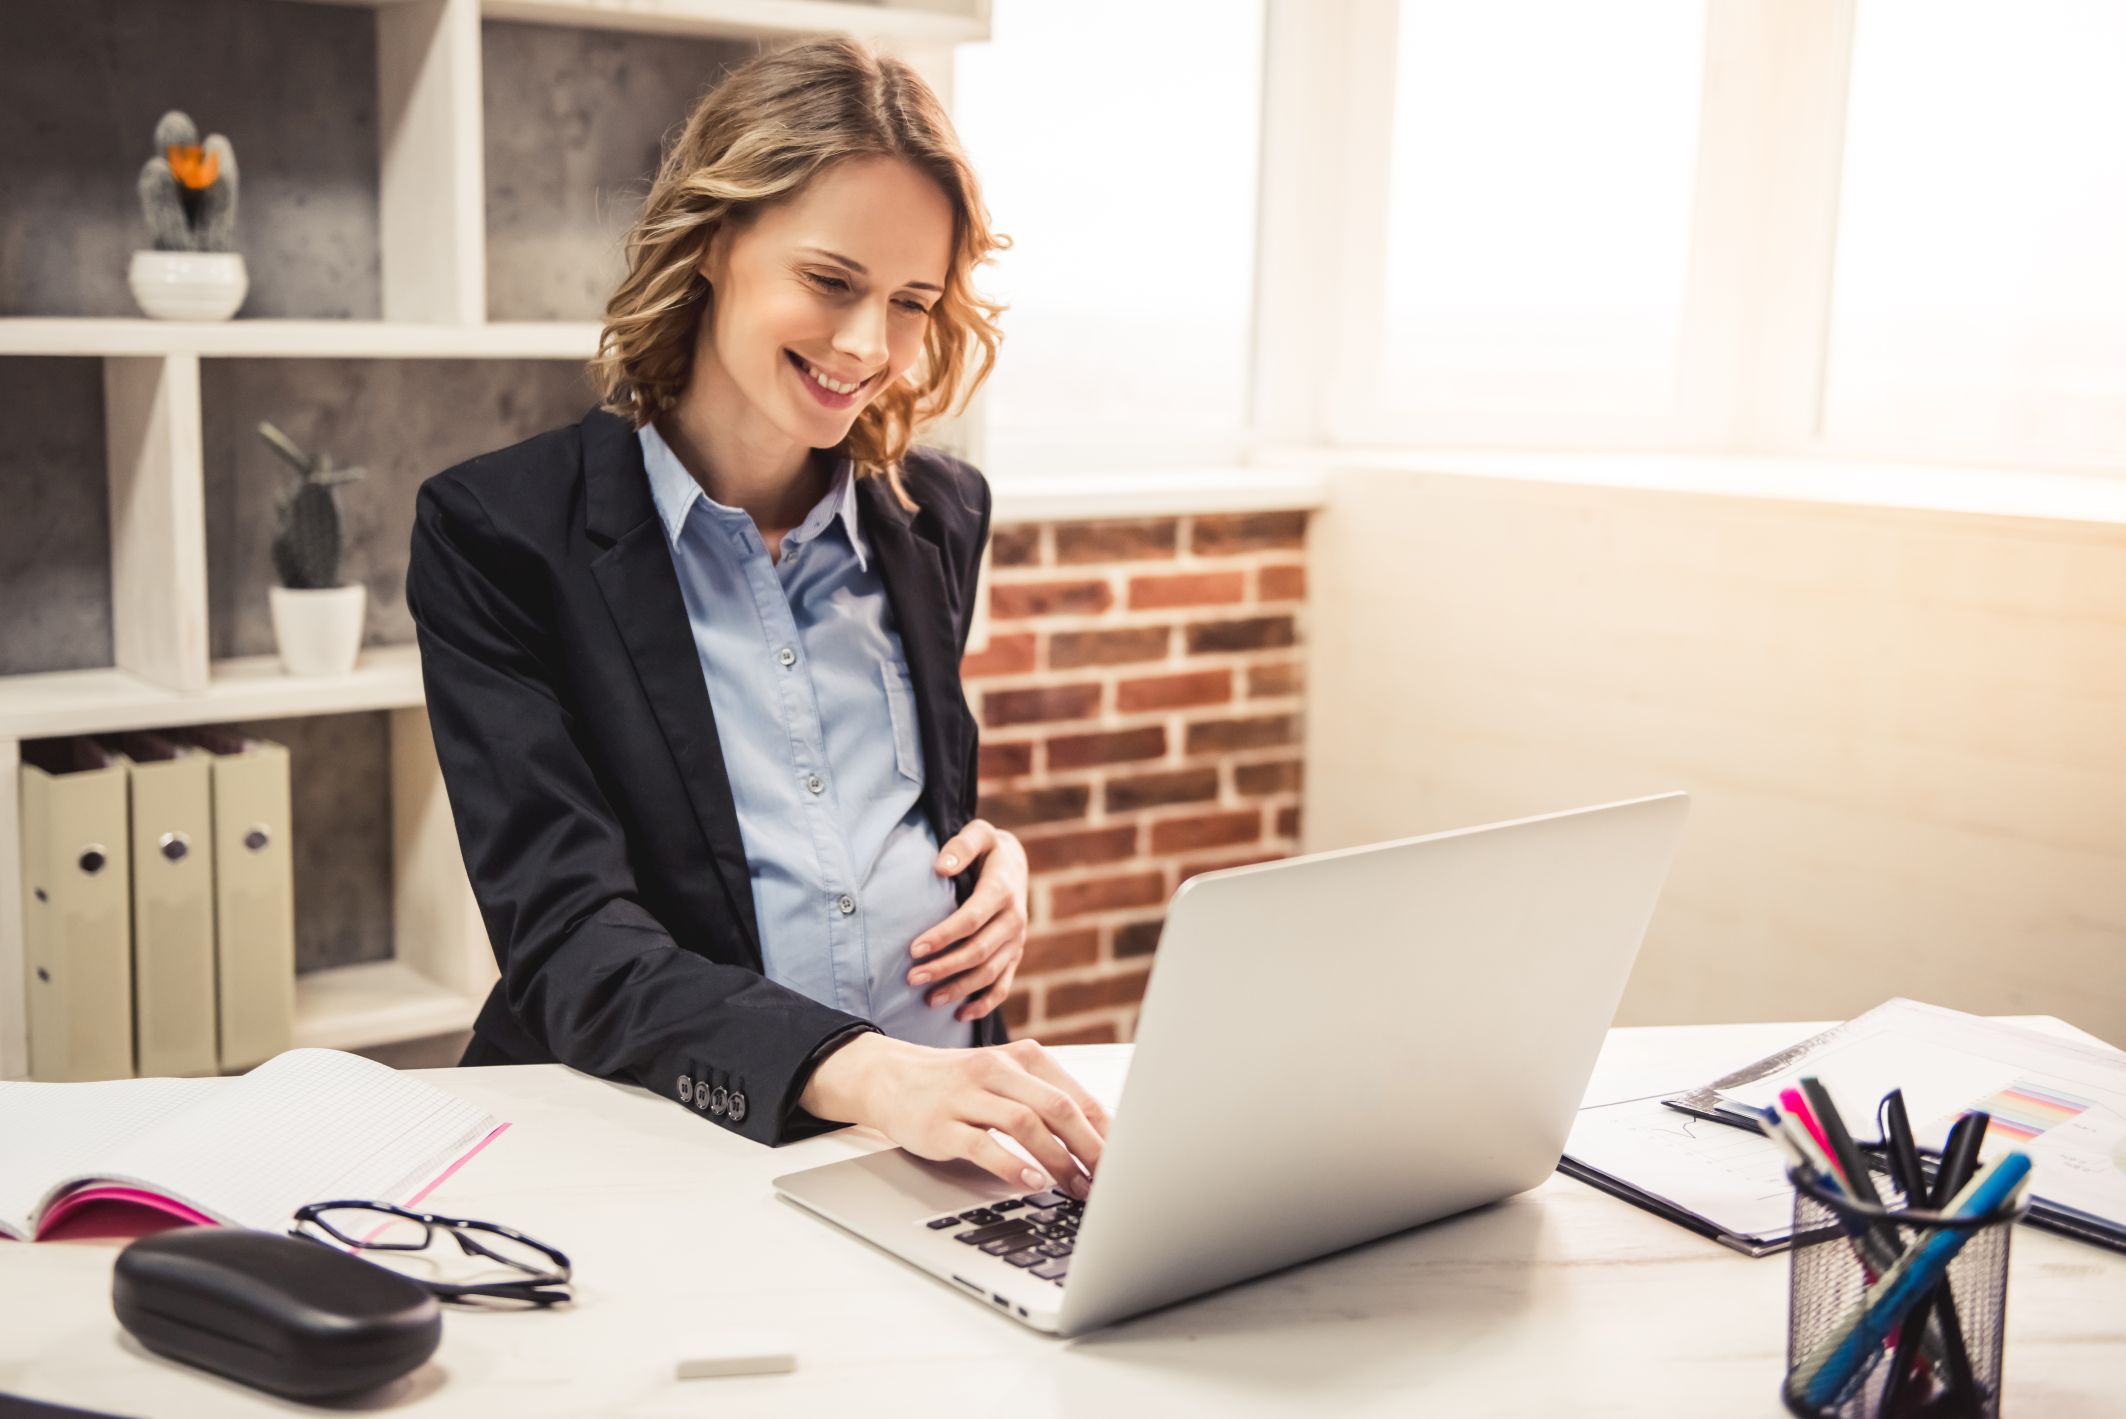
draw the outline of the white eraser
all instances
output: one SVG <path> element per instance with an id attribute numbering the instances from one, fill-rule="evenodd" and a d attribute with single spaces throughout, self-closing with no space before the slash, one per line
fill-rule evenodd
<path id="1" fill-rule="evenodd" d="M 717 1326 L 706 1333 L 681 1336 L 676 1345 L 676 1378 L 683 1379 L 790 1372 L 795 1369 L 795 1357 L 787 1333 L 768 1329 Z"/>

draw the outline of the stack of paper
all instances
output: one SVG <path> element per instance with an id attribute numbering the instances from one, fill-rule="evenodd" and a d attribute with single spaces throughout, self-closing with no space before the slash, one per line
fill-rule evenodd
<path id="1" fill-rule="evenodd" d="M 1880 1137 L 1869 1125 L 1882 1094 L 1900 1087 L 1923 1155 L 1937 1156 L 1955 1119 L 1970 1108 L 1992 1115 L 1982 1158 L 2020 1147 L 2033 1158 L 2031 1223 L 2126 1251 L 2126 1054 L 2055 1020 L 2026 1027 L 1896 998 L 1862 1016 L 1682 1095 L 1607 1105 L 1581 1111 L 1560 1169 L 1753 1256 L 1780 1249 L 1790 1242 L 1792 1197 L 1780 1152 L 1756 1131 L 1750 1110 L 1770 1105 L 1805 1073 L 1821 1080 L 1863 1144 Z"/>

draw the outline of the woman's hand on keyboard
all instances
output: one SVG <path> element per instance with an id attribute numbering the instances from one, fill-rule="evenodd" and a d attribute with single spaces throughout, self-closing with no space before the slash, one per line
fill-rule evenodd
<path id="1" fill-rule="evenodd" d="M 1106 1110 L 1035 1041 L 1024 1039 L 980 1049 L 931 1048 L 868 1032 L 832 1052 L 816 1069 L 801 1095 L 800 1106 L 817 1117 L 872 1126 L 915 1155 L 934 1160 L 967 1159 L 1015 1187 L 1035 1190 L 1053 1186 L 1084 1199 L 1104 1146 L 1109 1120 Z M 992 1127 L 1015 1141 L 1041 1165 L 1033 1170 L 990 1135 Z"/>

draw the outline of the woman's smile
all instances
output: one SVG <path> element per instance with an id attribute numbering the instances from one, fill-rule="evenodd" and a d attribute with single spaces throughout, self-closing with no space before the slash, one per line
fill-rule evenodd
<path id="1" fill-rule="evenodd" d="M 818 402 L 829 409 L 843 410 L 851 407 L 863 396 L 877 378 L 876 372 L 847 393 L 836 392 L 822 385 L 815 376 L 811 366 L 793 351 L 785 350 L 785 354 L 799 381 Z"/>

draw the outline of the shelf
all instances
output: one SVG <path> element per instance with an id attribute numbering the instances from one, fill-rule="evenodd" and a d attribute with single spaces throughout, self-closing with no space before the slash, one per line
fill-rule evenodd
<path id="1" fill-rule="evenodd" d="M 297 977 L 293 1043 L 295 1047 L 364 1048 L 470 1029 L 483 999 L 457 995 L 395 959 L 308 972 Z"/>
<path id="2" fill-rule="evenodd" d="M 987 18 L 932 9 L 880 4 L 836 3 L 832 0 L 481 0 L 483 19 L 703 38 L 795 36 L 840 32 L 870 39 L 894 39 L 940 44 L 979 42 L 988 38 Z"/>
<path id="3" fill-rule="evenodd" d="M 258 656 L 215 662 L 207 689 L 194 693 L 171 690 L 119 669 L 98 669 L 0 677 L 0 740 L 409 707 L 423 703 L 418 647 L 407 645 L 364 650 L 354 670 L 345 676 L 301 677 L 286 675 L 275 656 Z"/>
<path id="4" fill-rule="evenodd" d="M 235 319 L 218 322 L 183 322 L 136 318 L 17 317 L 0 319 L 0 356 L 162 356 L 189 354 L 204 357 L 390 359 L 589 359 L 596 353 L 600 326 L 595 322 L 502 322 L 459 324 L 332 320 Z"/>

